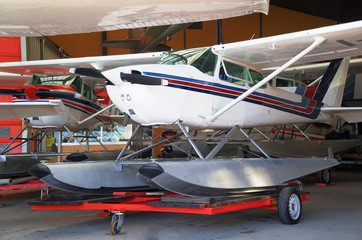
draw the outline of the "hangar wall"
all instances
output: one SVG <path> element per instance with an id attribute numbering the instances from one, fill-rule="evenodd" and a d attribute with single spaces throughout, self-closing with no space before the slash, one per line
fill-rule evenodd
<path id="1" fill-rule="evenodd" d="M 20 37 L 0 37 L 0 62 L 20 61 L 21 59 Z M 14 138 L 21 131 L 22 127 L 22 120 L 18 119 L 13 119 L 9 120 L 0 120 L 0 151 L 11 141 L 10 138 Z M 5 95 L 0 95 L 0 102 L 12 102 L 12 97 Z M 22 149 L 18 147 L 10 152 L 12 153 L 19 153 Z M 15 140 L 11 147 L 13 147 L 18 144 L 22 140 Z"/>

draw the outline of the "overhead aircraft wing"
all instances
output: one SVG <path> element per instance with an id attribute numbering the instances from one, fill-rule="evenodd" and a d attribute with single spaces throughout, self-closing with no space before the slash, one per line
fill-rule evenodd
<path id="1" fill-rule="evenodd" d="M 65 75 L 74 73 L 87 76 L 105 78 L 99 73 L 102 71 L 127 65 L 146 64 L 156 63 L 163 52 L 157 52 L 155 53 L 128 54 L 120 55 L 103 56 L 93 57 L 73 58 L 59 59 L 45 60 L 18 62 L 0 63 L 0 72 L 4 72 L 28 75 L 40 74 L 51 75 Z"/>
<path id="2" fill-rule="evenodd" d="M 311 45 L 318 38 L 324 39 L 324 41 L 296 62 L 297 65 L 340 58 L 348 56 L 358 56 L 362 54 L 362 20 L 354 22 L 319 28 L 269 37 L 245 41 L 214 46 L 213 51 L 220 56 L 249 64 L 260 70 L 272 67 L 279 67 Z"/>
<path id="3" fill-rule="evenodd" d="M 5 36 L 44 36 L 64 34 L 106 31 L 121 29 L 137 28 L 150 26 L 169 25 L 183 23 L 205 21 L 239 16 L 259 12 L 267 14 L 269 6 L 269 0 L 227 0 L 199 1 L 151 0 L 147 1 L 139 0 L 126 1 L 112 0 L 105 1 L 95 0 L 80 1 L 64 0 L 50 5 L 48 0 L 38 0 L 35 2 L 31 0 L 2 0 L 0 3 L 0 35 Z"/>
<path id="4" fill-rule="evenodd" d="M 38 116 L 58 115 L 65 110 L 65 107 L 61 100 L 51 100 L 37 101 L 33 101 L 23 100 L 25 101 L 7 102 L 0 102 L 0 110 L 1 112 L 0 116 L 0 120 L 7 119 L 24 118 Z"/>

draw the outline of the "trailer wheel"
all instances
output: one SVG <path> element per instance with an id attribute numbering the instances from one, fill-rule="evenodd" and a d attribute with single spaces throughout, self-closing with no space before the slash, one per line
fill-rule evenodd
<path id="1" fill-rule="evenodd" d="M 110 230 L 113 235 L 119 235 L 121 232 L 121 228 L 118 228 L 118 221 L 116 221 L 118 220 L 114 221 L 111 223 Z"/>
<path id="2" fill-rule="evenodd" d="M 291 187 L 287 187 L 283 188 L 279 195 L 278 200 L 278 211 L 280 219 L 283 224 L 289 224 L 289 225 L 298 223 L 301 217 L 302 209 L 302 205 L 299 193 L 295 188 Z"/>
<path id="3" fill-rule="evenodd" d="M 331 173 L 329 169 L 326 169 L 317 173 L 317 177 L 318 183 L 322 183 L 329 184 L 331 181 Z"/>

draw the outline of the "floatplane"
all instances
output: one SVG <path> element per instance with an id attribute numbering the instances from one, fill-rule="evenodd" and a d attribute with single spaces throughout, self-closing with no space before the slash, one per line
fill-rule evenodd
<path id="1" fill-rule="evenodd" d="M 27 0 L 22 0 L 21 7 L 11 1 L 0 2 L 1 8 L 5 16 L 0 21 L 0 36 L 46 36 L 63 34 L 78 33 L 158 26 L 151 29 L 152 38 L 155 32 L 166 31 L 155 40 L 160 41 L 195 22 L 205 21 L 240 16 L 257 12 L 267 14 L 269 6 L 269 0 L 221 0 L 206 4 L 202 1 L 183 2 L 177 1 L 161 1 L 155 0 L 144 3 L 144 1 L 134 1 L 127 3 L 116 1 L 109 1 L 105 7 L 97 8 L 98 3 L 94 1 L 88 2 L 87 6 L 72 3 L 75 8 L 68 8 L 69 4 L 61 5 L 49 5 L 47 1 L 39 1 L 37 5 Z M 11 90 L 6 87 L 2 91 L 24 98 L 13 102 L 10 110 L 7 104 L 0 106 L 0 119 L 7 119 L 28 117 L 28 126 L 43 130 L 68 129 L 73 132 L 103 120 L 107 117 L 97 111 L 102 111 L 95 101 L 94 95 L 90 91 L 88 99 L 83 99 L 85 95 L 78 91 L 81 86 L 74 88 L 69 85 L 72 81 L 82 85 L 77 76 L 69 82 L 63 85 L 60 89 L 52 89 L 48 86 L 20 88 L 14 90 L 14 84 L 10 84 Z M 68 67 L 64 64 L 60 68 L 54 67 L 50 73 L 42 67 L 42 60 L 39 66 L 29 71 L 23 71 L 26 69 L 6 70 L 6 72 L 21 73 L 21 77 L 37 74 L 53 75 L 53 81 L 58 76 L 64 75 L 63 69 Z M 145 38 L 141 38 L 142 42 L 137 48 L 144 51 L 148 48 L 158 45 L 145 34 Z M 90 67 L 91 62 L 86 61 L 84 66 L 86 70 L 86 77 L 92 72 L 91 76 L 103 78 L 98 71 L 90 71 L 89 67 L 99 69 L 102 65 Z M 105 61 L 108 68 L 112 63 L 114 67 L 120 66 L 127 62 L 116 58 L 108 57 Z M 70 73 L 67 68 L 66 74 L 82 74 L 82 68 L 77 61 L 76 72 Z M 66 12 L 68 16 L 50 14 L 53 12 Z M 62 102 L 53 98 L 60 94 L 63 98 Z M 37 18 L 33 17 L 33 12 L 37 12 Z M 49 100 L 44 99 L 45 96 L 51 97 Z M 85 84 L 83 91 L 88 91 Z M 17 113 L 13 112 L 16 105 Z M 135 63 L 145 63 L 144 61 L 136 62 Z M 89 11 L 94 12 L 90 16 Z M 82 118 L 85 114 L 87 118 Z"/>
<path id="2" fill-rule="evenodd" d="M 31 169 L 32 174 L 52 186 L 68 191 L 88 193 L 107 194 L 116 191 L 132 191 L 150 189 L 161 189 L 189 196 L 225 196 L 274 188 L 294 179 L 338 165 L 337 161 L 331 156 L 320 158 L 272 158 L 263 150 L 264 157 L 251 159 L 237 158 L 213 158 L 236 130 L 248 136 L 242 128 L 295 123 L 327 122 L 337 117 L 341 117 L 350 122 L 359 121 L 362 112 L 362 108 L 346 108 L 340 106 L 350 56 L 359 56 L 362 52 L 362 21 L 350 23 L 343 24 L 276 36 L 239 42 L 170 52 L 135 54 L 115 56 L 0 64 L 0 71 L 28 70 L 39 65 L 51 71 L 61 67 L 75 72 L 80 67 L 83 75 L 100 74 L 108 79 L 106 88 L 112 102 L 128 117 L 141 125 L 150 126 L 160 125 L 177 127 L 182 131 L 173 138 L 183 134 L 199 156 L 191 160 L 181 159 L 134 159 L 137 153 L 125 156 L 123 150 L 115 161 L 87 162 L 60 164 L 38 164 Z M 270 85 L 269 81 L 287 68 L 294 64 L 303 64 L 332 59 L 322 78 L 312 86 L 298 87 L 293 93 Z M 228 133 L 207 156 L 203 156 L 194 143 L 188 132 L 193 129 L 230 129 Z M 279 67 L 265 78 L 261 73 L 262 68 Z"/>

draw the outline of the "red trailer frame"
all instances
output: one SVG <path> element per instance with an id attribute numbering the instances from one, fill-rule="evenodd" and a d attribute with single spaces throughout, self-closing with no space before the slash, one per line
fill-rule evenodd
<path id="1" fill-rule="evenodd" d="M 27 188 L 49 188 L 49 185 L 48 185 L 44 183 L 39 180 L 31 180 L 24 183 L 18 184 L 14 184 L 2 186 L 0 186 L 0 191 L 3 190 L 15 190 Z"/>
<path id="2" fill-rule="evenodd" d="M 204 201 L 207 198 L 198 198 L 188 197 L 171 193 L 161 193 L 117 192 L 113 196 L 120 196 L 116 199 L 104 200 L 100 202 L 90 202 L 87 200 L 78 204 L 64 202 L 53 204 L 51 202 L 43 201 L 32 202 L 33 210 L 100 210 L 110 212 L 106 214 L 113 214 L 110 229 L 112 234 L 116 235 L 120 234 L 125 212 L 132 211 L 170 212 L 177 213 L 185 213 L 211 215 L 256 208 L 277 209 L 284 205 L 288 207 L 290 201 L 289 198 L 285 199 L 279 197 L 283 194 L 276 193 L 265 195 L 253 195 L 250 197 L 245 197 L 232 198 L 211 204 L 203 203 L 198 203 L 198 200 Z M 298 191 L 299 202 L 301 211 L 301 201 L 307 201 L 307 193 Z M 166 198 L 175 198 L 178 202 L 162 202 Z M 284 222 L 281 215 L 282 223 L 293 224 L 297 223 L 299 219 L 295 222 Z M 281 192 L 285 189 L 296 189 L 293 187 L 284 187 Z M 284 203 L 279 204 L 281 201 Z"/>

